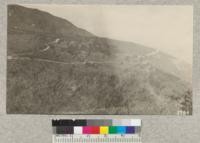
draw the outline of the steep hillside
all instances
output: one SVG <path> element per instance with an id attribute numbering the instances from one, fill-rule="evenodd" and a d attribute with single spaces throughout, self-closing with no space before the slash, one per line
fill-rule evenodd
<path id="1" fill-rule="evenodd" d="M 7 80 L 7 113 L 14 113 L 68 114 L 177 114 L 177 112 L 184 101 L 184 95 L 191 90 L 191 85 L 190 74 L 184 74 L 192 71 L 188 68 L 183 68 L 178 60 L 166 54 L 148 47 L 135 43 L 119 41 L 106 38 L 99 37 L 73 25 L 72 23 L 64 19 L 59 18 L 45 12 L 16 5 L 8 5 L 8 43 Z"/>

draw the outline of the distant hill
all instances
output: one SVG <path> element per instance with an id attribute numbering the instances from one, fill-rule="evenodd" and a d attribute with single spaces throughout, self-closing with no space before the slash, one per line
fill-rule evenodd
<path id="1" fill-rule="evenodd" d="M 96 36 L 93 34 L 75 26 L 70 22 L 66 20 L 36 9 L 27 8 L 17 5 L 8 5 L 8 44 L 7 105 L 7 113 L 34 113 L 57 114 L 177 114 L 177 112 L 184 101 L 184 95 L 191 90 L 191 66 L 169 55 L 157 50 L 136 43 L 120 41 Z"/>

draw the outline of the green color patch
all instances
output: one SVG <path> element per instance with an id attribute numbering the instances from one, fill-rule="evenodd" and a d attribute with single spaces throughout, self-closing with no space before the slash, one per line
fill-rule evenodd
<path id="1" fill-rule="evenodd" d="M 116 134 L 117 132 L 117 127 L 115 126 L 110 126 L 109 129 L 109 134 Z"/>

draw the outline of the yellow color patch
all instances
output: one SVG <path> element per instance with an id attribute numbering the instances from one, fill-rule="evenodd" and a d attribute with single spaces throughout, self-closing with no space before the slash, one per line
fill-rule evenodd
<path id="1" fill-rule="evenodd" d="M 101 126 L 100 129 L 100 134 L 108 134 L 108 127 L 106 126 Z"/>

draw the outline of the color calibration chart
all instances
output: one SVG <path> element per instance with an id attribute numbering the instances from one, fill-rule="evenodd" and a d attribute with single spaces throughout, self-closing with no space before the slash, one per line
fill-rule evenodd
<path id="1" fill-rule="evenodd" d="M 55 143 L 141 143 L 141 124 L 142 124 L 140 119 L 102 119 L 104 120 L 98 119 L 91 119 L 83 120 L 85 119 L 71 120 L 61 119 L 59 120 L 52 120 L 53 133 L 52 138 L 52 142 Z"/>

